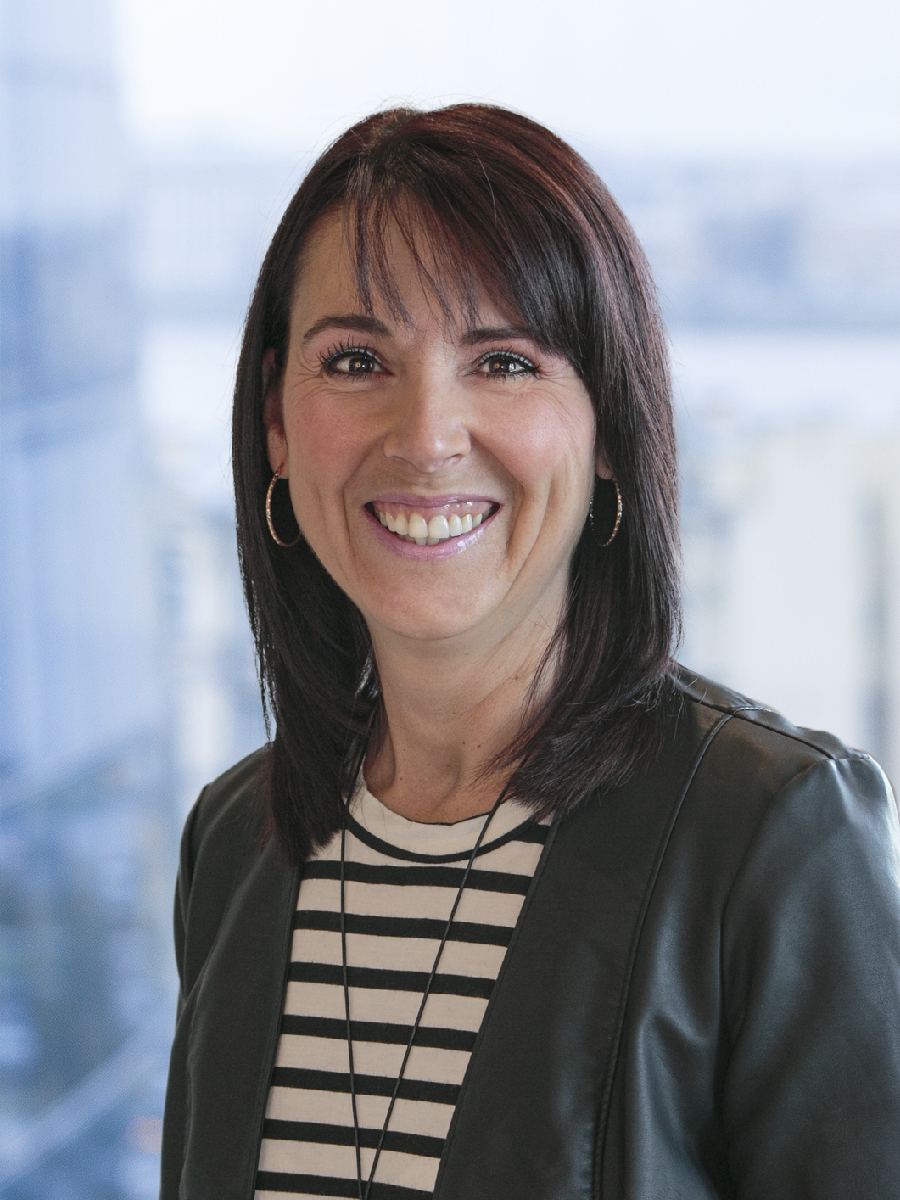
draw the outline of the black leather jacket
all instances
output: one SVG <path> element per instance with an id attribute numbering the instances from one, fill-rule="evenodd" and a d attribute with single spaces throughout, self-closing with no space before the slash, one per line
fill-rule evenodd
<path id="1" fill-rule="evenodd" d="M 770 710 L 684 674 L 669 713 L 664 751 L 642 774 L 557 823 L 551 834 L 479 1033 L 442 1161 L 434 1195 L 442 1200 L 696 1200 L 726 1197 L 757 1200 L 896 1200 L 900 1195 L 900 840 L 896 807 L 883 775 L 871 760 L 827 735 L 796 729 Z M 259 760 L 253 755 L 205 790 L 186 824 L 176 909 L 176 941 L 183 991 L 171 1067 L 163 1147 L 163 1200 L 248 1200 L 253 1190 L 264 1111 L 276 1047 L 299 878 L 262 839 L 250 785 Z"/>

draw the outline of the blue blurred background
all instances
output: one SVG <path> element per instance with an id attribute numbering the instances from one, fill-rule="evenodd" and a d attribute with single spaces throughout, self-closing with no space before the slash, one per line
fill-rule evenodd
<path id="1" fill-rule="evenodd" d="M 176 993 L 168 923 L 180 825 L 200 786 L 264 739 L 236 564 L 228 443 L 230 393 L 243 313 L 266 240 L 311 157 L 350 121 L 385 103 L 482 99 L 515 105 L 558 129 L 594 163 L 637 227 L 657 276 L 672 336 L 683 466 L 687 628 L 682 660 L 872 752 L 900 779 L 900 108 L 898 15 L 882 0 L 849 3 L 622 0 L 598 5 L 460 1 L 434 11 L 400 0 L 373 7 L 351 0 L 337 12 L 296 0 L 0 0 L 0 497 L 0 646 L 2 822 L 1 1191 L 12 1200 L 142 1200 L 156 1195 L 160 1114 Z"/>

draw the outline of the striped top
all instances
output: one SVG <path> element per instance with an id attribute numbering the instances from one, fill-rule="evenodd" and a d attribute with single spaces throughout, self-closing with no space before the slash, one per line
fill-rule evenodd
<path id="1" fill-rule="evenodd" d="M 414 823 L 388 809 L 362 786 L 352 802 L 346 842 L 345 890 L 349 992 L 363 1177 L 365 1183 L 412 1027 L 468 858 L 486 819 L 482 816 L 449 825 Z M 407 1065 L 377 1167 L 369 1200 L 424 1200 L 432 1195 L 442 1150 L 477 1033 L 548 832 L 522 805 L 508 800 L 495 813 L 464 890 Z M 256 1200 L 279 1200 L 285 1193 L 310 1197 L 358 1197 L 340 945 L 340 837 L 339 833 L 307 863 L 299 893 L 284 1014 L 266 1114 L 256 1185 Z"/>

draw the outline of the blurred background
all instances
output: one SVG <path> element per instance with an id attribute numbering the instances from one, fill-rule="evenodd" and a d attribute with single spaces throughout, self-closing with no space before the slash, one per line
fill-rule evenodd
<path id="1" fill-rule="evenodd" d="M 671 332 L 683 465 L 687 625 L 682 661 L 873 753 L 900 780 L 900 72 L 900 17 L 890 0 L 556 0 L 459 0 L 437 7 L 397 0 L 324 6 L 301 0 L 0 0 L 0 498 L 0 644 L 2 823 L 1 1192 L 12 1200 L 142 1200 L 156 1195 L 160 1120 L 175 989 L 169 927 L 179 828 L 200 786 L 264 739 L 236 565 L 228 445 L 229 400 L 242 319 L 264 245 L 310 159 L 351 121 L 385 104 L 491 100 L 521 109 L 563 134 L 598 168 L 638 230 L 655 270 Z"/>

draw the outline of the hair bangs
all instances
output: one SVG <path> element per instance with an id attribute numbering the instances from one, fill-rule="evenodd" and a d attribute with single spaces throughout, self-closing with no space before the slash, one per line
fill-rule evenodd
<path id="1" fill-rule="evenodd" d="M 579 332 L 585 322 L 585 271 L 564 228 L 502 179 L 492 179 L 486 169 L 474 177 L 443 157 L 428 153 L 401 172 L 390 170 L 390 162 L 363 160 L 350 173 L 342 206 L 342 218 L 358 295 L 365 311 L 372 313 L 377 298 L 396 319 L 409 320 L 395 275 L 391 241 L 399 233 L 426 292 L 433 297 L 445 321 L 476 323 L 484 296 L 549 352 L 565 354 L 577 367 L 582 354 Z"/>

